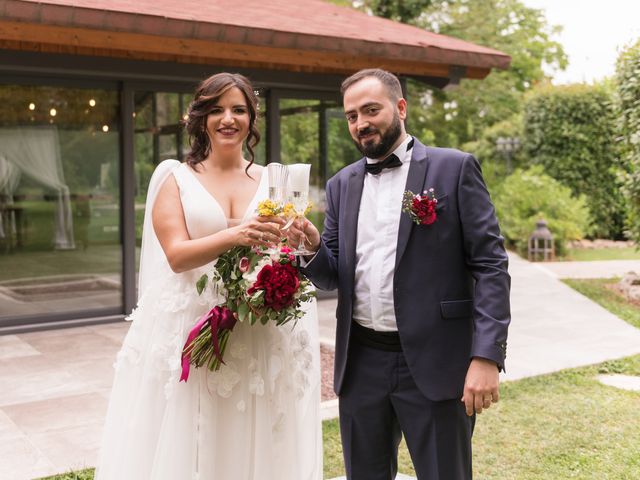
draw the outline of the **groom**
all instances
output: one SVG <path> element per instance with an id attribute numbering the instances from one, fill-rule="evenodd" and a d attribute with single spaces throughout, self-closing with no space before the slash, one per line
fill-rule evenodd
<path id="1" fill-rule="evenodd" d="M 381 69 L 371 69 L 358 72 L 342 83 L 344 109 L 351 137 L 365 157 L 346 167 L 326 183 L 327 205 L 323 237 L 309 221 L 303 227 L 310 249 L 317 253 L 306 261 L 305 273 L 320 289 L 338 289 L 338 298 L 334 385 L 339 398 L 341 432 L 347 477 L 351 480 L 392 480 L 397 472 L 397 449 L 403 434 L 419 480 L 467 480 L 472 478 L 471 441 L 476 414 L 499 400 L 499 372 L 504 366 L 508 325 L 510 321 L 508 261 L 493 207 L 474 156 L 456 150 L 428 147 L 404 132 L 407 106 L 397 77 Z M 404 191 L 420 194 L 431 189 L 437 204 L 426 224 L 415 224 L 409 214 L 401 211 Z"/>

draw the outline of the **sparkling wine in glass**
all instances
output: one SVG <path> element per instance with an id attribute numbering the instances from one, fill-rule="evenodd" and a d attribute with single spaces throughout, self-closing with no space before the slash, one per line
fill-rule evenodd
<path id="1" fill-rule="evenodd" d="M 308 206 L 309 186 L 309 181 L 311 164 L 288 164 L 289 175 L 288 192 L 288 200 L 292 205 L 295 213 L 294 218 L 304 218 L 306 210 Z M 308 255 L 314 253 L 307 250 L 304 245 L 305 237 L 301 236 L 297 249 L 293 253 L 299 255 Z"/>

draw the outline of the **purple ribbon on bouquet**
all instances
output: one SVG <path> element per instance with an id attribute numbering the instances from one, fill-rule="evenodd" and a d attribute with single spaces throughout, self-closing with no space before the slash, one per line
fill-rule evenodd
<path id="1" fill-rule="evenodd" d="M 208 323 L 210 324 L 214 354 L 219 361 L 224 364 L 220 350 L 218 335 L 222 330 L 233 330 L 237 321 L 233 314 L 233 312 L 226 307 L 222 306 L 216 306 L 200 318 L 194 327 L 190 331 L 184 346 L 182 356 L 182 374 L 179 381 L 187 381 L 189 376 L 190 366 L 191 352 L 185 354 L 185 350 L 196 338 L 204 326 Z"/>

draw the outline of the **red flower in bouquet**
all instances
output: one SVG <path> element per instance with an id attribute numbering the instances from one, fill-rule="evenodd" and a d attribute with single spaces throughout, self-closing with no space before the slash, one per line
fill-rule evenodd
<path id="1" fill-rule="evenodd" d="M 437 217 L 436 211 L 437 199 L 435 198 L 434 189 L 432 188 L 422 193 L 422 195 L 414 194 L 410 191 L 405 191 L 403 202 L 403 211 L 409 214 L 414 223 L 421 225 L 431 225 L 436 221 Z"/>
<path id="2" fill-rule="evenodd" d="M 247 294 L 252 295 L 259 290 L 264 290 L 264 306 L 279 311 L 291 305 L 294 299 L 294 295 L 300 286 L 300 282 L 297 269 L 289 263 L 282 264 L 274 261 L 271 265 L 265 265 L 258 274 L 256 282 L 248 289 Z"/>

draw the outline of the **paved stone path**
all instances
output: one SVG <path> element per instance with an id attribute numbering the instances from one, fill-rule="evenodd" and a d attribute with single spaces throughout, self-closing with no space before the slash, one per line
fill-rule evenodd
<path id="1" fill-rule="evenodd" d="M 549 262 L 536 264 L 541 268 L 551 273 L 559 278 L 598 278 L 621 277 L 629 271 L 634 271 L 640 274 L 640 260 L 612 260 L 608 261 L 593 261 L 571 262 Z"/>
<path id="2" fill-rule="evenodd" d="M 591 264 L 599 276 L 616 276 L 640 265 L 640 261 L 621 262 L 615 261 L 613 266 L 607 266 L 607 262 L 569 262 L 531 263 L 511 253 L 509 270 L 512 278 L 511 302 L 512 320 L 510 327 L 506 363 L 506 374 L 502 374 L 502 380 L 513 380 L 601 362 L 640 353 L 640 331 L 563 283 L 557 276 L 579 278 L 587 277 L 585 264 Z M 334 337 L 335 327 L 334 317 L 329 315 L 335 308 L 335 300 L 324 300 L 322 309 L 326 314 L 321 316 L 321 333 L 330 339 Z"/>
<path id="3" fill-rule="evenodd" d="M 113 374 L 112 363 L 129 325 L 125 323 L 0 336 L 0 479 L 26 480 L 94 465 L 97 457 L 102 426 Z M 632 269 L 640 270 L 633 261 L 609 267 L 607 262 L 578 262 L 572 267 L 568 262 L 558 267 L 554 264 L 531 264 L 513 255 L 511 259 L 513 321 L 510 331 L 505 380 L 513 380 L 640 353 L 640 331 L 624 322 L 562 283 L 556 276 L 586 276 L 583 264 L 589 263 L 598 276 L 618 275 Z M 335 327 L 335 299 L 324 299 L 319 304 L 321 337 L 328 343 L 333 343 Z M 326 419 L 336 414 L 338 402 L 332 401 L 322 412 Z"/>

